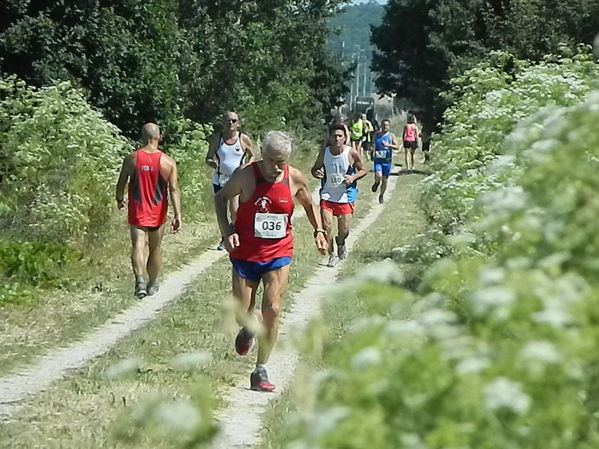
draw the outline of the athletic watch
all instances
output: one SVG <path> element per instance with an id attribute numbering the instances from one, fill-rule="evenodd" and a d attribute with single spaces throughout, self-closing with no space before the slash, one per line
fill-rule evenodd
<path id="1" fill-rule="evenodd" d="M 315 239 L 318 234 L 319 233 L 324 233 L 322 234 L 326 235 L 326 231 L 324 229 L 318 228 L 319 229 L 315 229 L 314 233 L 314 237 Z"/>

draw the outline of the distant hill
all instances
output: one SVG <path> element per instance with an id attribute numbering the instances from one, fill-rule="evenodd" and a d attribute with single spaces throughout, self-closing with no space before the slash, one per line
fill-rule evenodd
<path id="1" fill-rule="evenodd" d="M 370 25 L 379 26 L 382 20 L 383 10 L 383 5 L 372 0 L 368 3 L 343 7 L 338 15 L 334 16 L 331 20 L 332 28 L 339 30 L 339 35 L 331 34 L 329 41 L 329 49 L 335 54 L 343 54 L 346 59 L 350 61 L 352 53 L 357 53 L 364 49 L 369 61 L 374 48 L 370 42 Z"/>

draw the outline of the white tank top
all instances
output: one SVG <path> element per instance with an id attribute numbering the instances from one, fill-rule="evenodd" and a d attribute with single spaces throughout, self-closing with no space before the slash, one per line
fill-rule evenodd
<path id="1" fill-rule="evenodd" d="M 348 187 L 344 182 L 344 175 L 349 174 L 350 168 L 349 156 L 351 149 L 349 146 L 344 146 L 343 151 L 338 155 L 333 155 L 327 146 L 324 151 L 324 167 L 325 175 L 320 192 L 320 196 L 322 200 L 338 203 L 346 203 L 351 202 L 348 196 Z"/>
<path id="2" fill-rule="evenodd" d="M 225 142 L 222 136 L 220 137 L 219 146 L 215 154 L 218 159 L 219 163 L 218 167 L 215 171 L 211 182 L 216 185 L 223 186 L 238 167 L 242 165 L 245 153 L 241 144 L 241 133 L 238 137 L 234 143 L 230 145 Z"/>

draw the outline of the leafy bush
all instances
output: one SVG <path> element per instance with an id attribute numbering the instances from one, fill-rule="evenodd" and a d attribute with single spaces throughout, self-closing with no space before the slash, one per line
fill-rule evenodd
<path id="1" fill-rule="evenodd" d="M 525 79 L 508 88 L 491 75 L 495 87 L 478 94 L 476 86 L 464 95 L 467 114 L 456 106 L 441 142 L 452 143 L 450 136 L 462 136 L 467 156 L 447 146 L 447 169 L 428 181 L 433 197 L 449 200 L 447 210 L 458 212 L 460 233 L 447 240 L 452 255 L 435 263 L 426 271 L 417 294 L 412 294 L 392 283 L 363 279 L 357 290 L 364 303 L 364 316 L 342 340 L 325 347 L 325 357 L 331 366 L 303 388 L 307 407 L 289 421 L 294 441 L 286 447 L 451 449 L 476 448 L 596 448 L 599 442 L 595 420 L 599 409 L 598 392 L 599 294 L 599 225 L 596 221 L 599 159 L 599 92 L 588 95 L 584 101 L 559 97 L 549 74 L 558 68 L 545 64 L 525 69 Z M 587 61 L 561 61 L 563 81 L 568 79 L 574 96 L 582 98 L 597 67 Z M 512 86 L 522 95 L 519 101 L 511 95 Z M 441 184 L 455 190 L 441 194 Z M 375 267 L 379 274 L 392 268 Z M 499 111 L 483 118 L 482 112 Z"/>
<path id="2" fill-rule="evenodd" d="M 103 119 L 99 113 L 88 105 L 79 91 L 66 82 L 60 83 L 41 89 L 35 89 L 12 77 L 0 80 L 0 158 L 5 162 L 3 177 L 0 186 L 4 207 L 12 212 L 0 216 L 1 226 L 10 233 L 61 242 L 82 238 L 89 234 L 98 235 L 107 232 L 113 205 L 114 184 L 122 156 L 129 145 L 128 141 L 120 136 L 118 129 Z"/>

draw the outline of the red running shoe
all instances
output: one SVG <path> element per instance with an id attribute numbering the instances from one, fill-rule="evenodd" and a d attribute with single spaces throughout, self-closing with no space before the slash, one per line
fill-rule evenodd
<path id="1" fill-rule="evenodd" d="M 254 335 L 247 330 L 247 329 L 243 327 L 239 332 L 236 337 L 235 342 L 235 346 L 236 352 L 240 355 L 246 355 L 250 350 L 253 344 Z"/>
<path id="2" fill-rule="evenodd" d="M 268 379 L 266 369 L 262 366 L 258 366 L 250 376 L 250 382 L 251 384 L 250 389 L 254 391 L 273 392 L 277 387 L 271 383 Z"/>

